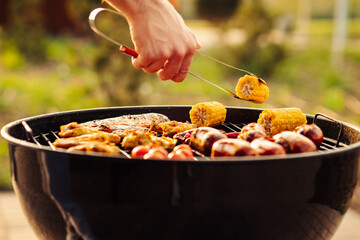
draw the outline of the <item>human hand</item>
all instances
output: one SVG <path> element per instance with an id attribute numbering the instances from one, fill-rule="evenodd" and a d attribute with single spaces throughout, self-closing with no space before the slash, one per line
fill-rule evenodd
<path id="1" fill-rule="evenodd" d="M 189 70 L 195 51 L 202 47 L 193 32 L 187 27 L 179 13 L 175 9 L 167 0 L 137 0 L 139 1 L 130 0 L 131 4 L 126 0 L 114 0 L 113 2 L 127 2 L 125 5 L 121 5 L 122 9 L 120 9 L 126 17 L 130 27 L 130 31 L 133 42 L 139 57 L 132 59 L 132 63 L 135 68 L 141 69 L 148 73 L 157 73 L 160 79 L 165 80 L 171 79 L 176 82 L 180 82 L 184 80 Z"/>

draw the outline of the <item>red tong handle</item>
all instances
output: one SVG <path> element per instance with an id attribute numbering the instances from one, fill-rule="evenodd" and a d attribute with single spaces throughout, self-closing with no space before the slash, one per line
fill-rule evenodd
<path id="1" fill-rule="evenodd" d="M 136 58 L 138 57 L 138 53 L 133 49 L 127 47 L 123 45 L 121 45 L 119 49 L 120 51 L 121 52 L 128 55 L 133 57 Z"/>

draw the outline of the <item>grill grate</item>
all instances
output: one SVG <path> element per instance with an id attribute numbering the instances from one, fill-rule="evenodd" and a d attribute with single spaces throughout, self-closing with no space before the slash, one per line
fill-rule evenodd
<path id="1" fill-rule="evenodd" d="M 57 150 L 52 143 L 55 139 L 59 139 L 58 134 L 58 130 L 57 132 L 51 131 L 47 133 L 41 133 L 35 136 L 30 126 L 24 121 L 21 121 L 26 133 L 26 141 L 34 143 L 41 147 L 45 146 L 49 146 L 53 150 Z M 326 115 L 321 113 L 317 113 L 314 117 L 313 123 L 315 123 L 320 116 L 328 119 L 339 125 L 339 131 L 338 136 L 336 140 L 330 138 L 324 137 L 322 145 L 320 146 L 319 151 L 330 151 L 337 148 L 347 146 L 340 142 L 341 136 L 342 136 L 344 127 L 342 122 L 336 120 Z M 240 132 L 243 126 L 247 125 L 243 123 L 238 124 L 227 122 L 217 128 L 229 133 L 234 132 Z M 199 152 L 193 149 L 194 154 L 195 156 L 195 160 L 203 159 L 206 160 L 210 160 L 210 158 Z M 121 149 L 121 154 L 130 159 L 131 157 L 128 151 Z"/>

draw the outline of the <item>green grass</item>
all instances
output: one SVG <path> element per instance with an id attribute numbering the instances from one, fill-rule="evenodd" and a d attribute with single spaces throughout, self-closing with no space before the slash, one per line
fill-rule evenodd
<path id="1" fill-rule="evenodd" d="M 334 25 L 334 21 L 331 19 L 312 19 L 309 28 L 309 34 L 312 36 L 328 37 L 332 37 L 333 33 Z M 347 32 L 349 37 L 354 38 L 359 38 L 360 36 L 360 27 L 359 20 L 357 19 L 349 19 L 347 22 Z"/>
<path id="2" fill-rule="evenodd" d="M 0 190 L 3 189 L 10 189 L 11 187 L 10 167 L 10 163 L 8 157 L 7 158 L 8 154 L 7 143 L 2 139 L 0 139 Z"/>

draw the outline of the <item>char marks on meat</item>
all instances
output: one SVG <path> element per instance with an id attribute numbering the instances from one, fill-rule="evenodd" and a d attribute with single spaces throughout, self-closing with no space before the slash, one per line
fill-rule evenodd
<path id="1" fill-rule="evenodd" d="M 131 132 L 134 131 L 142 132 L 142 134 L 138 134 L 139 139 L 132 138 L 134 139 L 127 138 L 125 142 L 127 147 L 132 148 L 137 142 L 146 141 L 139 136 L 143 136 L 148 135 L 149 138 L 148 145 L 152 145 L 156 144 L 171 149 L 176 145 L 176 139 L 155 137 L 155 133 L 150 133 L 149 129 L 153 128 L 159 124 L 170 122 L 169 118 L 163 114 L 155 113 L 145 113 L 147 114 L 130 115 L 126 115 L 110 118 L 90 121 L 83 123 L 72 122 L 60 127 L 59 136 L 62 138 L 55 140 L 54 145 L 57 148 L 64 148 L 70 151 L 76 150 L 81 151 L 87 151 L 113 153 L 117 154 L 120 153 L 120 148 L 116 145 Z"/>
<path id="2" fill-rule="evenodd" d="M 156 113 L 144 113 L 146 114 L 126 115 L 117 117 L 95 120 L 82 123 L 86 126 L 92 129 L 96 130 L 100 130 L 103 128 L 108 128 L 112 131 L 120 130 L 139 129 L 147 129 L 156 124 L 165 123 L 171 121 L 168 117 L 162 114 Z"/>
<path id="3" fill-rule="evenodd" d="M 191 129 L 195 129 L 197 125 L 187 122 L 169 121 L 171 122 L 166 122 L 158 124 L 158 125 L 160 129 L 155 131 L 162 133 L 161 134 L 164 136 L 168 137 L 172 137 L 177 134 Z"/>
<path id="4" fill-rule="evenodd" d="M 176 146 L 177 140 L 172 138 L 162 136 L 162 137 L 155 136 L 153 132 L 138 130 L 134 130 L 132 131 L 128 131 L 126 136 L 123 139 L 121 145 L 124 149 L 132 149 L 139 145 L 151 145 L 149 146 L 155 145 L 160 146 L 166 149 L 171 150 Z"/>
<path id="5" fill-rule="evenodd" d="M 64 148 L 71 152 L 75 150 L 89 152 L 89 151 L 94 152 L 103 152 L 112 154 L 116 154 L 120 153 L 120 148 L 116 144 L 120 142 L 120 138 L 116 135 L 111 133 L 101 132 L 97 132 L 95 133 L 87 134 L 71 137 L 56 139 L 53 144 L 57 148 Z"/>

